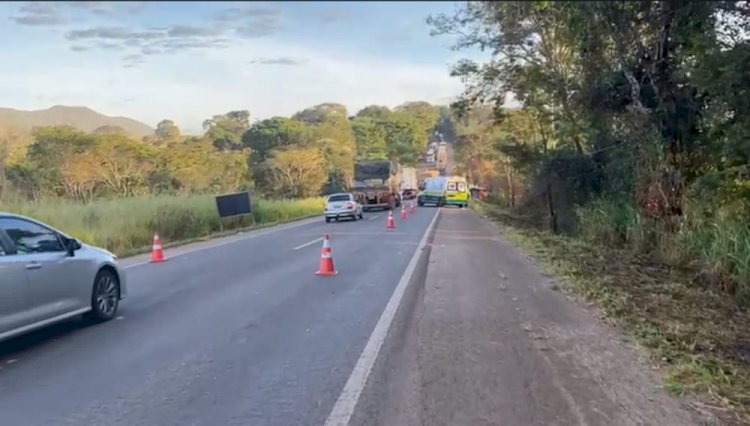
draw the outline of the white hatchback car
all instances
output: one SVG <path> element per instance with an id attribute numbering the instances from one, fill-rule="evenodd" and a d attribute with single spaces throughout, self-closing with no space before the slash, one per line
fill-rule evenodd
<path id="1" fill-rule="evenodd" d="M 350 218 L 355 221 L 363 218 L 363 209 L 361 204 L 357 202 L 352 193 L 337 193 L 329 195 L 325 209 L 325 220 L 327 223 L 334 219 L 338 221 L 341 218 Z"/>
<path id="2" fill-rule="evenodd" d="M 96 321 L 106 321 L 115 317 L 120 301 L 125 298 L 127 291 L 124 271 L 120 267 L 116 256 L 106 250 L 87 245 L 45 224 L 23 216 L 0 212 L 0 341 L 85 313 Z"/>

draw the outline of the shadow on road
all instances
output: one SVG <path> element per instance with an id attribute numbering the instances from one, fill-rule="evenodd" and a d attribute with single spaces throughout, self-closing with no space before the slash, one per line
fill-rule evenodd
<path id="1" fill-rule="evenodd" d="M 10 339 L 6 341 L 0 342 L 0 365 L 27 351 L 36 349 L 46 344 L 54 342 L 62 338 L 66 338 L 73 334 L 85 329 L 92 325 L 91 321 L 77 317 Z"/>

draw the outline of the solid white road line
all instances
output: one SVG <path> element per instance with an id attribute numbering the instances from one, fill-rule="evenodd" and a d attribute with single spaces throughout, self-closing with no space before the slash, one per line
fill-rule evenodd
<path id="1" fill-rule="evenodd" d="M 377 219 L 380 215 L 377 215 L 370 217 L 369 220 L 373 220 Z"/>
<path id="2" fill-rule="evenodd" d="M 392 323 L 410 280 L 415 271 L 420 256 L 427 243 L 428 237 L 440 213 L 439 209 L 433 217 L 413 255 L 374 329 L 360 357 L 326 421 L 324 426 L 347 426 L 353 414 L 360 396 L 363 390 Z"/>
<path id="3" fill-rule="evenodd" d="M 235 236 L 235 238 L 229 237 L 225 237 L 231 239 L 208 245 L 200 245 L 192 249 L 188 249 L 169 254 L 168 258 L 171 259 L 189 254 L 211 249 L 235 243 L 281 231 L 295 228 L 311 224 L 317 222 L 315 217 L 310 219 L 305 219 L 292 223 L 273 226 L 267 229 L 252 231 Z M 151 262 L 147 260 L 141 262 L 125 265 L 121 267 L 126 270 L 150 264 Z M 180 247 L 175 247 L 178 251 Z M 120 261 L 126 261 L 126 258 Z"/>
<path id="4" fill-rule="evenodd" d="M 323 240 L 323 237 L 320 237 L 313 240 L 293 248 L 293 250 L 298 250 L 306 247 L 311 245 L 315 243 Z"/>

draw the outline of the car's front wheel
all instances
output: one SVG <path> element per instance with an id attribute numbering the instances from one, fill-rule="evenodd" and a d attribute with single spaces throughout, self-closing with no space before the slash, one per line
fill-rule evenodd
<path id="1" fill-rule="evenodd" d="M 91 305 L 92 309 L 91 314 L 92 319 L 99 321 L 106 321 L 112 319 L 116 314 L 119 305 L 120 293 L 120 287 L 118 278 L 115 273 L 107 269 L 102 269 L 97 274 L 95 280 L 92 295 Z"/>

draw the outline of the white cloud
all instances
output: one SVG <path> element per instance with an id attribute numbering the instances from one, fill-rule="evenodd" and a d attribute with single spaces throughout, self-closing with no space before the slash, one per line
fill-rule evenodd
<path id="1" fill-rule="evenodd" d="M 193 51 L 149 58 L 147 62 L 128 68 L 122 67 L 123 52 L 73 52 L 68 46 L 49 50 L 46 55 L 35 54 L 31 59 L 26 51 L 16 51 L 8 63 L 17 64 L 0 81 L 0 93 L 15 95 L 4 98 L 5 106 L 25 108 L 48 108 L 51 104 L 45 99 L 56 99 L 55 103 L 87 106 L 106 114 L 128 116 L 153 125 L 163 118 L 173 119 L 184 131 L 198 132 L 204 118 L 236 109 L 249 109 L 253 118 L 261 119 L 276 115 L 289 115 L 308 106 L 324 102 L 338 102 L 347 106 L 351 113 L 369 104 L 393 106 L 411 100 L 442 101 L 459 93 L 462 87 L 459 81 L 448 77 L 448 64 L 431 66 L 402 62 L 364 55 L 350 56 L 331 51 L 316 51 L 268 39 L 234 41 L 229 48 L 197 52 Z M 249 64 L 253 58 L 287 58 L 302 59 L 299 64 L 290 66 Z"/>

